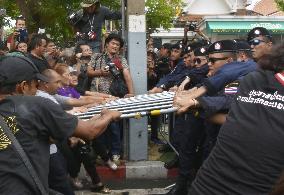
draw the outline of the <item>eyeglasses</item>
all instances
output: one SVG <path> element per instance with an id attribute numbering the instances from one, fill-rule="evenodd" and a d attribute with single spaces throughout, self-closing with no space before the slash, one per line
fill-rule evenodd
<path id="1" fill-rule="evenodd" d="M 194 57 L 193 62 L 194 64 L 198 63 L 196 64 L 201 64 L 202 61 L 206 59 L 196 58 L 195 58 Z"/>
<path id="2" fill-rule="evenodd" d="M 254 39 L 249 41 L 249 45 L 254 45 L 254 46 L 258 45 L 262 42 L 266 42 L 265 41 L 257 39 Z"/>
<path id="3" fill-rule="evenodd" d="M 212 58 L 208 58 L 208 62 L 211 62 L 213 64 L 218 61 L 223 60 L 229 59 L 227 58 L 229 57 L 221 58 L 216 58 L 210 57 Z"/>

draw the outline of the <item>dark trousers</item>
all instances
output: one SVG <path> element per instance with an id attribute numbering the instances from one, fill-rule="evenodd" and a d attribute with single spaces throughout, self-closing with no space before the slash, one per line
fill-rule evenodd
<path id="1" fill-rule="evenodd" d="M 122 143 L 122 132 L 121 123 L 119 122 L 112 122 L 111 124 L 110 122 L 109 128 L 111 134 L 110 138 L 111 137 L 110 143 L 111 147 L 111 155 L 120 155 L 121 151 Z"/>
<path id="2" fill-rule="evenodd" d="M 91 152 L 87 153 L 82 153 L 81 146 L 75 146 L 74 148 L 70 148 L 67 142 L 67 141 L 61 143 L 59 149 L 60 147 L 60 149 L 64 155 L 67 161 L 67 170 L 71 177 L 76 178 L 78 175 L 80 171 L 81 164 L 83 163 L 84 168 L 91 178 L 92 179 L 92 183 L 96 184 L 100 182 L 101 181 L 99 176 L 96 170 L 95 161 L 96 158 L 94 156 L 93 157 Z"/>
<path id="3" fill-rule="evenodd" d="M 74 178 L 77 177 L 80 170 L 81 165 L 82 163 L 84 167 L 87 173 L 88 173 L 92 180 L 92 183 L 95 184 L 99 183 L 101 181 L 96 169 L 96 165 L 95 158 L 91 156 L 91 153 L 82 153 L 81 148 L 83 146 L 77 146 L 71 149 L 73 151 L 75 159 L 74 160 L 72 164 L 72 167 L 69 167 L 69 170 L 70 176 Z"/>
<path id="4" fill-rule="evenodd" d="M 212 124 L 212 123 L 207 122 L 206 121 L 205 126 L 206 139 L 203 145 L 204 150 L 203 155 L 203 161 L 206 160 L 210 153 L 214 147 L 216 143 L 217 138 L 219 133 L 219 131 L 221 127 L 221 125 Z"/>
<path id="5" fill-rule="evenodd" d="M 54 190 L 59 192 L 65 195 L 75 195 L 68 179 L 68 175 L 67 171 L 66 162 L 63 155 L 62 155 L 59 150 L 57 153 L 50 155 L 49 174 L 48 178 L 49 182 L 49 187 Z"/>
<path id="6" fill-rule="evenodd" d="M 185 124 L 185 115 L 177 115 L 175 118 L 175 123 L 173 128 L 170 133 L 170 141 L 171 143 L 178 152 L 179 152 L 180 148 L 180 141 L 184 135 L 184 131 L 186 127 Z"/>
<path id="7" fill-rule="evenodd" d="M 152 116 L 150 117 L 151 133 L 151 138 L 156 138 L 157 140 L 158 136 L 158 130 L 160 126 L 160 122 L 161 118 L 160 116 Z"/>
<path id="8" fill-rule="evenodd" d="M 201 163 L 202 155 L 199 154 L 203 151 L 201 151 L 201 146 L 203 143 L 205 135 L 204 126 L 204 120 L 196 117 L 189 113 L 186 120 L 184 120 L 183 127 L 180 139 L 179 160 L 179 174 L 177 180 L 177 187 L 186 188 L 187 188 L 188 182 L 190 182 L 194 179 L 195 175 L 195 171 L 200 167 Z"/>

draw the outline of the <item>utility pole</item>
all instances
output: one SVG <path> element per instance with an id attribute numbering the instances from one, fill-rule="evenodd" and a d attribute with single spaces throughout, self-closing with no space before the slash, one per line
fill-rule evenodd
<path id="1" fill-rule="evenodd" d="M 134 84 L 135 94 L 143 94 L 147 93 L 147 80 L 146 47 L 146 30 L 145 7 L 145 0 L 127 0 L 126 4 L 127 6 L 126 16 L 127 30 L 127 40 L 128 62 L 130 66 L 130 70 L 131 74 Z M 128 146 L 128 159 L 133 161 L 142 160 L 147 160 L 148 156 L 148 130 L 147 132 L 148 126 L 147 118 L 145 117 L 138 120 L 136 119 L 129 119 Z"/>
<path id="2" fill-rule="evenodd" d="M 3 36 L 4 32 L 4 26 L 1 26 L 1 23 L 0 26 L 0 41 L 4 41 L 4 34 Z M 6 14 L 6 9 L 2 8 L 0 8 L 0 17 L 3 17 L 4 18 Z"/>

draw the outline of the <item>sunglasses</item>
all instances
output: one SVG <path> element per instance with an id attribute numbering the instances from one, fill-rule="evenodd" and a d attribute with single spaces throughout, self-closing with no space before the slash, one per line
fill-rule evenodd
<path id="1" fill-rule="evenodd" d="M 218 61 L 224 60 L 228 59 L 228 57 L 222 58 L 216 58 L 210 57 L 212 58 L 208 58 L 208 62 L 211 62 L 213 64 Z"/>
<path id="2" fill-rule="evenodd" d="M 250 40 L 249 43 L 249 45 L 254 45 L 254 46 L 258 45 L 263 42 L 265 42 L 265 41 L 257 39 L 253 39 L 255 40 Z"/>
<path id="3" fill-rule="evenodd" d="M 194 58 L 193 60 L 194 64 L 198 63 L 196 64 L 201 64 L 202 61 L 206 59 L 197 58 Z"/>

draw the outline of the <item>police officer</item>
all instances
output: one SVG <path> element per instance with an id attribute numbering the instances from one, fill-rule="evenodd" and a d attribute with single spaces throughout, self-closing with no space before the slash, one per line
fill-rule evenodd
<path id="1" fill-rule="evenodd" d="M 156 63 L 155 70 L 157 75 L 157 79 L 159 80 L 163 77 L 169 73 L 170 73 L 170 64 L 171 46 L 173 46 L 169 43 L 164 43 L 161 48 L 159 52 L 159 57 Z"/>
<path id="2" fill-rule="evenodd" d="M 200 147 L 204 133 L 206 133 L 207 139 L 207 144 L 204 151 L 207 156 L 210 150 L 214 145 L 220 126 L 215 124 L 205 122 L 204 119 L 211 117 L 214 114 L 219 112 L 228 111 L 230 103 L 231 97 L 224 97 L 224 90 L 220 90 L 222 91 L 212 96 L 202 96 L 196 99 L 189 99 L 188 102 L 192 102 L 188 108 L 199 108 L 203 109 L 199 111 L 198 118 L 191 117 L 194 122 L 189 123 L 188 126 L 190 129 L 190 134 L 189 131 L 185 132 L 186 139 L 182 140 L 181 145 L 179 160 L 180 160 L 180 168 L 179 175 L 177 181 L 176 189 L 172 190 L 170 194 L 187 194 L 187 182 L 192 179 L 191 170 L 198 167 L 194 167 L 193 160 L 193 153 L 195 148 L 199 146 Z M 235 41 L 227 40 L 215 42 L 208 48 L 209 58 L 209 68 L 211 72 L 212 70 L 212 75 L 217 72 L 220 68 L 229 63 L 236 60 L 236 53 L 235 53 L 237 49 Z M 181 101 L 180 97 L 176 97 L 175 104 L 178 105 Z M 202 135 L 202 129 L 204 130 Z"/>
<path id="3" fill-rule="evenodd" d="M 269 53 L 270 49 L 271 50 L 273 43 L 272 37 L 270 33 L 266 28 L 260 27 L 255 27 L 257 28 L 253 28 L 248 34 L 247 42 L 248 40 L 248 42 L 251 46 L 253 57 L 256 61 L 265 54 Z"/>
<path id="4" fill-rule="evenodd" d="M 178 44 L 173 45 L 171 51 L 171 55 L 170 59 L 172 64 L 173 70 L 168 74 L 159 80 L 159 81 L 155 87 L 148 92 L 151 93 L 157 93 L 167 90 L 171 87 L 172 87 L 175 82 L 180 80 L 183 76 L 183 72 L 188 68 L 184 65 L 183 57 L 182 59 L 183 53 L 183 47 L 181 44 L 177 43 Z"/>

